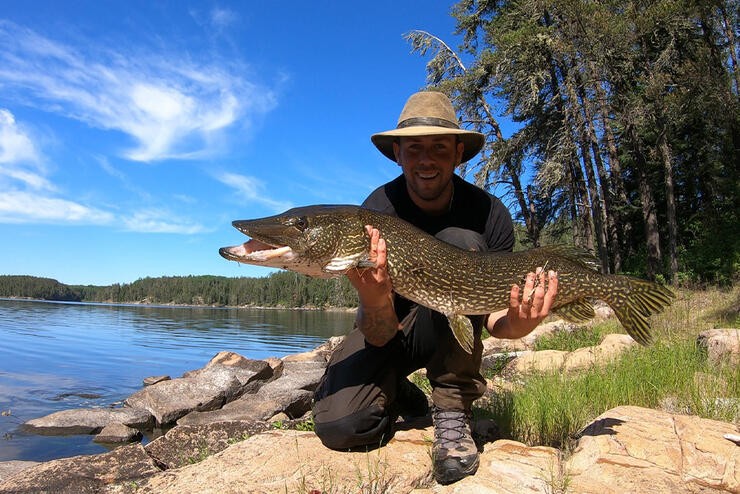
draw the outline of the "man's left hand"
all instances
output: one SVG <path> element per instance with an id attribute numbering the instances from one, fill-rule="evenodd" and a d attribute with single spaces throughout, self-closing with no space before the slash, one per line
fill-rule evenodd
<path id="1" fill-rule="evenodd" d="M 528 273 L 522 294 L 519 285 L 513 285 L 510 294 L 510 304 L 508 310 L 489 315 L 487 327 L 490 334 L 495 337 L 513 339 L 522 337 L 528 334 L 550 313 L 550 309 L 557 293 L 558 282 L 557 273 L 549 271 L 546 286 L 545 272 L 542 268 L 538 268 L 536 273 Z"/>

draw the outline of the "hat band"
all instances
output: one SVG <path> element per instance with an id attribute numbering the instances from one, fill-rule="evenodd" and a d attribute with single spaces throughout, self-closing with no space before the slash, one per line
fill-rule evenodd
<path id="1" fill-rule="evenodd" d="M 414 117 L 398 122 L 397 129 L 400 129 L 415 126 L 435 126 L 455 129 L 459 129 L 460 126 L 448 120 L 434 117 Z"/>

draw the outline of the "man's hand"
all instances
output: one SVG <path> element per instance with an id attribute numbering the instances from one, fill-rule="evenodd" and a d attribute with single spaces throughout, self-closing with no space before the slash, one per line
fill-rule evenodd
<path id="1" fill-rule="evenodd" d="M 392 285 L 387 269 L 386 245 L 385 240 L 380 237 L 379 231 L 370 225 L 366 225 L 366 230 L 370 238 L 370 249 L 369 260 L 376 264 L 375 268 L 352 269 L 347 272 L 347 276 L 357 291 L 360 304 L 358 309 L 357 322 L 358 329 L 363 333 L 367 342 L 375 346 L 383 346 L 394 337 L 399 328 L 398 320 L 394 310 L 393 303 Z"/>
<path id="2" fill-rule="evenodd" d="M 381 306 L 386 304 L 391 296 L 392 288 L 391 281 L 387 269 L 386 244 L 384 239 L 380 237 L 379 231 L 370 225 L 366 225 L 366 230 L 370 238 L 370 249 L 369 260 L 377 265 L 375 268 L 358 268 L 352 269 L 347 272 L 347 276 L 352 284 L 358 292 L 360 303 L 366 308 Z"/>
<path id="3" fill-rule="evenodd" d="M 490 334 L 495 337 L 513 339 L 522 337 L 528 334 L 548 315 L 554 299 L 557 294 L 558 281 L 557 274 L 553 271 L 548 272 L 547 288 L 545 291 L 545 271 L 541 268 L 537 268 L 537 273 L 528 273 L 522 294 L 518 285 L 513 285 L 510 294 L 510 304 L 508 310 L 498 312 L 490 315 L 486 325 Z"/>

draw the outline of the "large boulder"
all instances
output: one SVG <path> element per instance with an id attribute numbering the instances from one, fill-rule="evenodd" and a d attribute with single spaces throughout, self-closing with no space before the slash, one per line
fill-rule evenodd
<path id="1" fill-rule="evenodd" d="M 579 493 L 619 494 L 627 492 L 654 493 L 680 492 L 685 493 L 740 492 L 740 447 L 723 437 L 736 432 L 735 426 L 728 423 L 630 406 L 622 406 L 605 412 L 583 430 L 574 454 L 568 461 L 566 469 L 570 478 L 568 492 Z"/>
<path id="2" fill-rule="evenodd" d="M 209 411 L 194 411 L 179 419 L 177 423 L 181 425 L 195 425 L 226 421 L 245 421 L 268 420 L 282 411 L 291 418 L 299 418 L 310 409 L 314 391 L 323 375 L 327 362 L 308 361 L 294 362 L 284 362 L 282 376 L 262 386 L 258 393 L 243 394 L 240 398 L 225 405 L 221 409 Z"/>
<path id="3" fill-rule="evenodd" d="M 125 400 L 126 405 L 149 410 L 159 425 L 168 424 L 193 411 L 201 411 L 216 410 L 247 392 L 255 392 L 265 380 L 272 378 L 273 371 L 268 362 L 249 360 L 235 354 L 225 355 L 219 354 L 203 368 L 185 373 L 184 377 L 158 383 L 148 387 L 134 394 Z"/>
<path id="4" fill-rule="evenodd" d="M 78 494 L 102 492 L 113 485 L 134 484 L 145 478 L 161 471 L 139 443 L 122 447 L 105 454 L 67 458 L 42 463 L 23 470 L 8 478 L 0 486 L 0 494 L 74 493 Z"/>
<path id="5" fill-rule="evenodd" d="M 627 350 L 639 344 L 627 334 L 607 334 L 600 344 L 596 346 L 584 347 L 571 352 L 566 357 L 562 369 L 565 371 L 576 371 L 585 369 L 611 361 L 615 359 Z"/>
<path id="6" fill-rule="evenodd" d="M 580 348 L 572 352 L 568 352 L 556 350 L 545 350 L 524 353 L 513 359 L 504 367 L 502 374 L 509 377 L 517 374 L 533 372 L 547 372 L 560 370 L 567 371 L 583 370 L 596 365 L 602 365 L 613 360 L 637 344 L 631 337 L 625 334 L 610 334 L 605 336 L 599 345 Z"/>
<path id="7" fill-rule="evenodd" d="M 706 351 L 708 359 L 712 364 L 728 363 L 736 366 L 740 364 L 740 329 L 727 328 L 729 329 L 714 329 L 701 332 L 697 339 L 697 344 Z"/>
<path id="8" fill-rule="evenodd" d="M 21 427 L 24 431 L 45 435 L 98 434 L 105 427 L 112 424 L 121 424 L 140 429 L 150 428 L 153 424 L 153 417 L 150 412 L 142 408 L 123 407 L 111 409 L 73 409 L 56 412 L 46 416 L 28 421 Z"/>

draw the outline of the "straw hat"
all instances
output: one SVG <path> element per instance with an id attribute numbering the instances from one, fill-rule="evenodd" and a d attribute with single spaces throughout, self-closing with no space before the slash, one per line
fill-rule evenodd
<path id="1" fill-rule="evenodd" d="M 464 144 L 464 150 L 461 162 L 465 162 L 474 157 L 481 149 L 484 143 L 484 135 L 477 132 L 461 129 L 456 114 L 448 97 L 444 93 L 429 91 L 422 91 L 411 95 L 407 101 L 398 120 L 397 128 L 389 131 L 375 134 L 371 136 L 372 143 L 387 157 L 395 162 L 395 156 L 393 150 L 393 144 L 399 137 L 410 136 L 440 135 L 444 134 L 457 136 Z"/>

